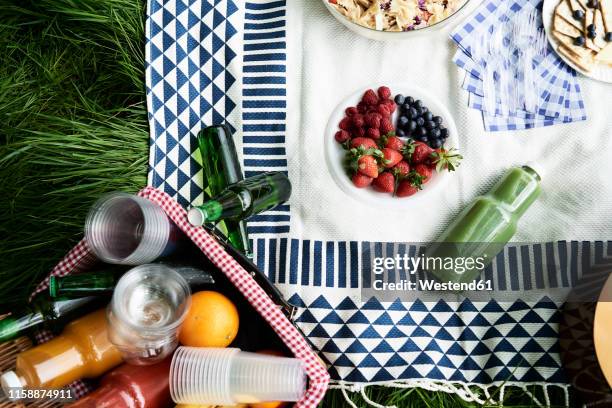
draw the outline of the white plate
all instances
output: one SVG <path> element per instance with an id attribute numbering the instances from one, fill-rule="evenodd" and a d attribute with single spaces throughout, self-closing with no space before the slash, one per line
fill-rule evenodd
<path id="1" fill-rule="evenodd" d="M 346 152 L 339 143 L 335 141 L 334 135 L 339 130 L 338 125 L 345 115 L 345 109 L 351 106 L 357 106 L 367 87 L 355 92 L 340 102 L 333 111 L 328 122 L 324 136 L 326 162 L 333 179 L 346 194 L 359 201 L 374 205 L 391 209 L 404 209 L 416 202 L 421 202 L 433 199 L 436 194 L 454 174 L 446 171 L 438 173 L 434 172 L 431 180 L 423 186 L 423 190 L 412 196 L 402 198 L 394 197 L 389 193 L 382 193 L 375 191 L 372 187 L 360 188 L 355 187 L 343 166 L 343 162 Z M 411 85 L 403 84 L 390 84 L 389 86 L 394 96 L 399 93 L 422 100 L 424 105 L 428 107 L 433 114 L 443 118 L 443 123 L 449 131 L 449 137 L 446 141 L 445 148 L 458 148 L 458 132 L 454 121 L 448 110 L 433 96 L 429 92 Z M 399 111 L 397 108 L 392 118 L 395 125 Z M 378 86 L 369 86 L 376 91 Z"/>
<path id="2" fill-rule="evenodd" d="M 607 83 L 612 83 L 612 68 L 602 64 L 596 64 L 591 72 L 584 71 L 577 66 L 570 60 L 558 52 L 557 54 L 561 59 L 578 72 L 587 77 Z M 544 0 L 543 5 L 543 22 L 547 38 L 553 49 L 556 53 L 559 41 L 552 35 L 553 27 L 552 29 L 553 23 L 554 10 L 561 0 Z"/>

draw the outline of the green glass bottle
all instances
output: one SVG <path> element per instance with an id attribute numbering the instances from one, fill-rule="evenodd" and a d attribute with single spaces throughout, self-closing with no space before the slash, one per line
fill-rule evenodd
<path id="1" fill-rule="evenodd" d="M 203 168 L 208 190 L 212 196 L 216 196 L 222 193 L 224 189 L 230 185 L 243 180 L 243 176 L 238 158 L 231 131 L 226 125 L 218 125 L 204 128 L 198 135 L 197 140 L 203 163 Z M 229 242 L 237 249 L 250 257 L 252 256 L 246 228 L 246 222 L 242 220 L 225 220 L 225 225 Z"/>
<path id="2" fill-rule="evenodd" d="M 103 272 L 83 273 L 58 277 L 51 277 L 49 284 L 49 295 L 53 298 L 59 297 L 66 298 L 76 298 L 95 295 L 111 295 L 122 274 L 109 271 Z M 185 279 L 192 289 L 214 284 L 215 280 L 210 273 L 197 268 L 186 266 L 179 266 L 167 265 L 177 272 Z"/>
<path id="3" fill-rule="evenodd" d="M 44 295 L 36 298 L 32 304 L 22 314 L 13 314 L 0 320 L 0 342 L 12 339 L 25 334 L 28 330 L 42 326 L 52 329 L 61 321 L 68 321 L 92 310 L 100 305 L 105 299 L 98 297 L 85 297 L 77 299 L 50 299 Z"/>
<path id="4" fill-rule="evenodd" d="M 275 207 L 288 200 L 291 194 L 291 184 L 287 176 L 281 172 L 266 172 L 227 187 L 223 192 L 200 206 L 195 206 L 188 211 L 188 220 L 193 225 L 199 226 L 205 223 L 227 219 L 234 220 L 243 220 L 251 216 Z"/>
<path id="5" fill-rule="evenodd" d="M 524 166 L 510 169 L 488 194 L 476 198 L 473 203 L 463 210 L 453 223 L 448 227 L 435 244 L 429 247 L 426 252 L 426 257 L 453 258 L 481 258 L 481 265 L 487 266 L 512 238 L 516 231 L 518 221 L 537 198 L 540 194 L 540 176 L 532 167 Z M 482 270 L 475 267 L 468 271 L 457 272 L 456 267 L 447 269 L 438 266 L 428 270 L 442 281 L 463 282 L 469 282 L 475 279 Z"/>

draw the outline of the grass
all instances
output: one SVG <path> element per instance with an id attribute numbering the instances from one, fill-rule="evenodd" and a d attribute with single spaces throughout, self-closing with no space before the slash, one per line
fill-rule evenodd
<path id="1" fill-rule="evenodd" d="M 0 5 L 0 151 L 0 253 L 3 262 L 0 271 L 0 308 L 11 310 L 24 303 L 32 288 L 81 237 L 84 217 L 91 203 L 103 193 L 116 190 L 132 192 L 145 186 L 148 157 L 148 131 L 144 87 L 144 0 L 1 0 Z M 370 386 L 367 391 L 369 398 L 380 403 L 405 407 L 473 407 L 455 395 L 414 389 L 405 390 Z M 533 406 L 531 399 L 523 392 L 507 391 L 504 406 Z M 340 391 L 329 391 L 322 407 L 347 407 Z M 367 406 L 361 396 L 354 394 L 351 399 L 359 406 Z"/>

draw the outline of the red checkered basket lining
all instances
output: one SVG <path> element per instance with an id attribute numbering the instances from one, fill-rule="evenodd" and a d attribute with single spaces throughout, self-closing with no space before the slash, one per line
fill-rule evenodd
<path id="1" fill-rule="evenodd" d="M 202 227 L 194 227 L 187 220 L 185 209 L 165 193 L 152 187 L 146 187 L 137 194 L 154 202 L 161 206 L 169 217 L 229 279 L 255 309 L 269 324 L 297 359 L 303 361 L 309 381 L 308 389 L 302 399 L 296 403 L 295 407 L 316 407 L 323 397 L 327 389 L 330 378 L 326 368 L 303 337 L 279 308 L 243 267 L 225 251 L 223 247 Z M 47 289 L 50 276 L 63 276 L 76 272 L 87 270 L 96 260 L 84 238 L 62 259 L 47 277 L 37 287 L 32 296 Z M 77 396 L 81 396 L 89 391 L 89 387 L 84 383 L 80 381 L 71 385 Z M 44 332 L 37 337 L 39 343 L 51 339 L 50 333 Z"/>

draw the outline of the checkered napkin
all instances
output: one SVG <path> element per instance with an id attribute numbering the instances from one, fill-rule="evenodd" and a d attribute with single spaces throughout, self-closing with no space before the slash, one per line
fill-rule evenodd
<path id="1" fill-rule="evenodd" d="M 468 92 L 468 107 L 482 111 L 484 126 L 486 131 L 497 131 L 518 130 L 586 120 L 584 104 L 576 72 L 566 64 L 548 47 L 544 58 L 534 59 L 533 66 L 538 87 L 541 91 L 538 96 L 537 108 L 535 112 L 520 110 L 510 112 L 497 100 L 495 111 L 488 112 L 484 102 L 483 83 L 484 64 L 473 55 L 474 46 L 481 43 L 483 38 L 490 37 L 496 25 L 515 18 L 520 18 L 520 13 L 523 9 L 535 7 L 541 16 L 541 0 L 515 0 L 508 5 L 501 6 L 503 2 L 498 0 L 487 0 L 467 20 L 450 34 L 458 49 L 452 59 L 455 64 L 466 71 L 462 88 Z M 520 83 L 516 83 L 520 90 Z"/>

